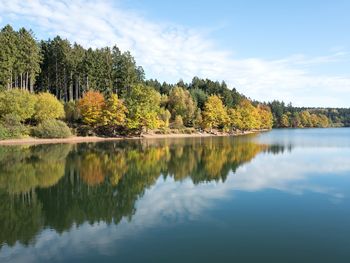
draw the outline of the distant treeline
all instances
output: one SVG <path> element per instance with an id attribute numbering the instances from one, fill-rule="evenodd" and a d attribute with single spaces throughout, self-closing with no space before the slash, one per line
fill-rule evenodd
<path id="1" fill-rule="evenodd" d="M 287 104 L 287 106 L 284 102 L 278 101 L 274 101 L 268 104 L 272 112 L 274 121 L 273 123 L 273 127 L 278 128 L 298 128 L 321 127 L 350 127 L 350 108 L 317 108 L 297 107 L 293 107 L 291 103 Z"/>
<path id="2" fill-rule="evenodd" d="M 253 102 L 233 88 L 228 87 L 227 83 L 194 77 L 190 83 L 185 83 L 181 80 L 175 84 L 146 79 L 143 68 L 137 64 L 130 52 L 122 52 L 117 46 L 91 49 L 58 37 L 44 41 L 36 41 L 32 31 L 22 28 L 16 31 L 8 24 L 0 31 L 0 91 L 7 92 L 18 89 L 32 93 L 51 93 L 65 105 L 66 121 L 73 125 L 83 124 L 101 132 L 123 130 L 124 132 L 173 127 L 187 127 L 199 129 L 246 130 L 266 128 L 277 127 L 314 127 L 345 126 L 349 125 L 349 110 L 309 109 L 298 109 L 280 102 L 264 103 Z M 13 103 L 5 99 L 11 94 L 3 94 L 3 105 L 0 105 L 0 127 L 19 120 L 23 124 L 32 123 L 33 116 L 25 119 L 17 118 L 17 112 L 9 112 L 8 104 L 20 105 L 24 100 Z M 18 93 L 10 95 L 16 99 Z M 45 106 L 45 98 L 40 103 Z"/>

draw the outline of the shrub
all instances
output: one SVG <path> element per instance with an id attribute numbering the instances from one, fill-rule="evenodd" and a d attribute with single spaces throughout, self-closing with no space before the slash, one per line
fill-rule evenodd
<path id="1" fill-rule="evenodd" d="M 42 121 L 50 119 L 55 119 L 64 118 L 65 115 L 64 108 L 61 102 L 53 95 L 49 93 L 45 92 L 46 93 L 38 93 L 37 98 L 34 109 L 35 109 L 34 118 L 38 121 Z"/>
<path id="2" fill-rule="evenodd" d="M 9 137 L 8 133 L 7 128 L 4 127 L 2 123 L 0 123 L 0 140 L 8 139 L 9 138 L 8 135 Z"/>
<path id="3" fill-rule="evenodd" d="M 45 120 L 32 130 L 32 135 L 36 137 L 43 138 L 66 138 L 72 136 L 71 132 L 68 126 L 63 122 L 58 120 L 52 119 L 50 120 Z"/>
<path id="4" fill-rule="evenodd" d="M 0 139 L 20 138 L 23 136 L 28 135 L 28 131 L 26 127 L 20 122 L 20 117 L 14 114 L 8 114 L 3 117 L 3 118 L 0 124 Z"/>
<path id="5" fill-rule="evenodd" d="M 65 116 L 65 118 L 68 122 L 73 123 L 78 122 L 81 118 L 80 110 L 79 109 L 74 101 L 69 101 L 71 102 L 67 102 L 64 106 Z"/>
<path id="6" fill-rule="evenodd" d="M 18 116 L 20 122 L 24 121 L 32 117 L 35 111 L 34 108 L 36 101 L 36 96 L 28 92 L 17 89 L 14 89 L 1 93 L 0 100 L 0 116 L 4 116 L 8 114 L 13 114 Z"/>

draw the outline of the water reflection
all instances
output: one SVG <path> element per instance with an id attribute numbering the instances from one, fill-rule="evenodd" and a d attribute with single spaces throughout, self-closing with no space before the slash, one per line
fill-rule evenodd
<path id="1" fill-rule="evenodd" d="M 133 141 L 126 141 L 90 144 L 68 144 L 33 146 L 0 147 L 0 245 L 13 246 L 18 242 L 25 246 L 36 243 L 36 238 L 43 229 L 54 229 L 57 234 L 73 229 L 86 228 L 86 224 L 90 224 L 97 228 L 96 223 L 102 222 L 106 227 L 111 224 L 124 224 L 124 229 L 130 229 L 124 221 L 133 221 L 133 227 L 159 224 L 163 221 L 169 222 L 184 217 L 196 217 L 216 199 L 232 198 L 231 191 L 246 191 L 251 192 L 270 189 L 296 194 L 307 192 L 321 193 L 336 202 L 342 201 L 348 191 L 345 184 L 315 182 L 313 178 L 329 175 L 340 177 L 346 175 L 350 171 L 349 148 L 343 149 L 341 153 L 332 148 L 319 151 L 296 147 L 291 143 L 287 144 L 261 143 L 269 140 L 271 135 L 267 134 L 262 136 L 250 136 L 239 138 L 209 138 Z"/>
<path id="2" fill-rule="evenodd" d="M 27 245 L 41 228 L 48 227 L 60 232 L 67 230 L 74 224 L 80 225 L 86 221 L 91 223 L 101 221 L 118 223 L 124 217 L 130 220 L 135 212 L 135 202 L 143 195 L 145 191 L 155 184 L 159 177 L 170 178 L 175 181 L 182 181 L 188 178 L 195 184 L 213 181 L 224 182 L 231 171 L 235 172 L 238 167 L 252 160 L 258 153 L 270 151 L 276 152 L 283 151 L 283 149 L 255 143 L 247 139 L 224 138 L 217 138 L 178 140 L 155 140 L 73 145 L 67 144 L 31 146 L 0 147 L 0 172 L 1 216 L 0 243 L 12 245 L 17 241 Z"/>

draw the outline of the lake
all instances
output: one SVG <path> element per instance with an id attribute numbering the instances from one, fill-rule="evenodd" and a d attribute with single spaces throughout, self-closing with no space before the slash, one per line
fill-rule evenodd
<path id="1" fill-rule="evenodd" d="M 0 262 L 221 262 L 318 262 L 349 263 L 350 256 L 350 128 L 335 129 L 297 129 L 275 130 L 261 134 L 238 137 L 216 137 L 204 138 L 136 140 L 98 143 L 25 146 L 0 146 Z"/>

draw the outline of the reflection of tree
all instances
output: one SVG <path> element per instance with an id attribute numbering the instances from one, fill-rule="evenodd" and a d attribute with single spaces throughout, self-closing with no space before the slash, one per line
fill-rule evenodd
<path id="1" fill-rule="evenodd" d="M 48 187 L 54 185 L 64 175 L 65 159 L 70 150 L 70 145 L 53 145 L 49 147 L 42 146 L 22 147 L 4 147 L 0 148 L 0 188 L 6 189 L 7 192 L 17 194 L 28 192 L 37 187 Z"/>
<path id="2" fill-rule="evenodd" d="M 20 198 L 16 196 L 9 195 L 0 190 L 0 236 L 0 249 L 4 242 L 11 246 L 15 244 L 18 241 L 28 246 L 35 236 L 40 230 L 42 226 L 42 208 L 40 203 L 35 200 L 33 200 L 29 203 L 27 199 L 23 196 Z"/>
<path id="3" fill-rule="evenodd" d="M 214 138 L 200 138 L 168 140 L 127 141 L 94 144 L 62 145 L 0 148 L 0 168 L 1 218 L 0 233 L 0 242 L 5 242 L 11 245 L 17 240 L 24 244 L 28 243 L 41 228 L 46 227 L 54 228 L 59 232 L 67 230 L 74 224 L 78 225 L 87 221 L 91 223 L 102 221 L 109 223 L 119 223 L 122 218 L 131 219 L 136 210 L 135 203 L 145 192 L 149 188 L 154 185 L 160 176 L 171 177 L 177 180 L 191 179 L 195 184 L 212 181 L 225 180 L 231 170 L 235 172 L 239 166 L 252 160 L 260 151 L 279 151 L 283 150 L 253 143 L 251 140 L 225 137 Z"/>
<path id="4" fill-rule="evenodd" d="M 102 170 L 102 163 L 100 159 L 101 157 L 95 153 L 89 153 L 85 155 L 84 156 L 81 161 L 81 166 L 80 175 L 83 181 L 87 184 L 91 186 L 97 185 L 101 184 L 104 180 L 105 179 L 104 174 Z"/>

